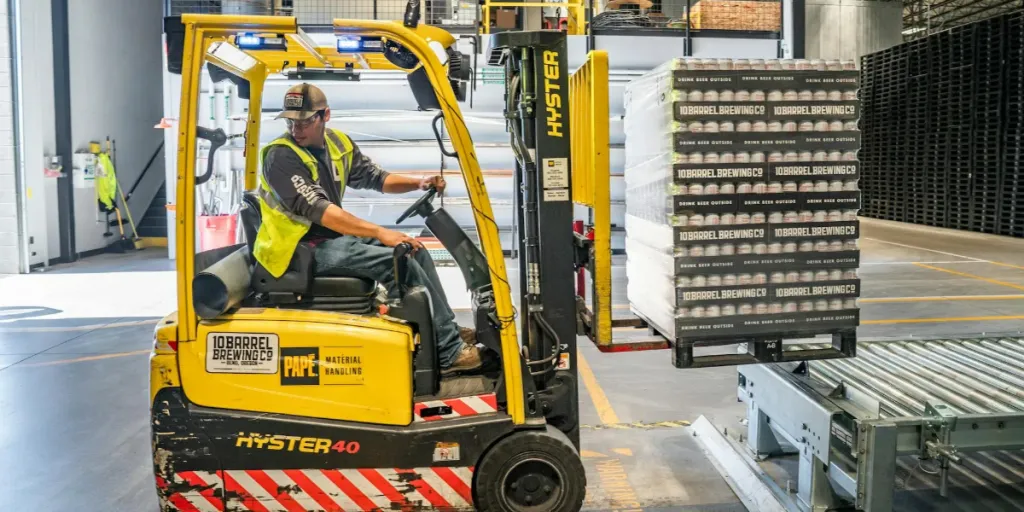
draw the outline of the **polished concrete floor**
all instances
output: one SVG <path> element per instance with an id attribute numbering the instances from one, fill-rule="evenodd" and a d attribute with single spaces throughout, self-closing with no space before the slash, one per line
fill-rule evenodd
<path id="1" fill-rule="evenodd" d="M 155 319 L 174 309 L 174 268 L 159 248 L 131 255 L 98 257 L 33 275 L 0 277 L 0 511 L 156 511 L 156 503 L 149 450 L 148 357 Z M 669 351 L 605 354 L 584 341 L 581 345 L 583 455 L 588 471 L 588 510 L 690 510 L 735 511 L 745 510 L 684 425 L 702 415 L 723 426 L 743 417 L 743 405 L 736 400 L 736 372 L 731 367 L 680 371 L 671 367 Z M 942 232 L 865 219 L 863 230 L 863 288 L 861 337 L 893 337 L 1018 332 L 1024 325 L 1024 241 L 962 233 Z M 616 314 L 627 315 L 623 263 L 617 260 L 615 290 Z"/>

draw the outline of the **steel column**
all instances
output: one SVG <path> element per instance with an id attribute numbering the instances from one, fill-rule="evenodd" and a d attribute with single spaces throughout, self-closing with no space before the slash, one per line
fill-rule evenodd
<path id="1" fill-rule="evenodd" d="M 63 168 L 62 176 L 57 178 L 57 210 L 59 221 L 60 261 L 64 263 L 75 261 L 77 257 L 75 228 L 73 176 L 71 171 L 73 150 L 72 131 L 71 96 L 69 41 L 69 0 L 52 0 L 52 19 L 54 91 L 55 133 L 56 155 L 60 157 Z"/>

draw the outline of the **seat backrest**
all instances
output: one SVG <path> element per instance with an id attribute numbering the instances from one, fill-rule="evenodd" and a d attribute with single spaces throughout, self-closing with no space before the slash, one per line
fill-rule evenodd
<path id="1" fill-rule="evenodd" d="M 256 195 L 250 192 L 244 192 L 242 198 L 242 207 L 240 211 L 240 217 L 247 244 L 251 255 L 253 253 L 255 241 L 262 221 L 259 201 Z"/>

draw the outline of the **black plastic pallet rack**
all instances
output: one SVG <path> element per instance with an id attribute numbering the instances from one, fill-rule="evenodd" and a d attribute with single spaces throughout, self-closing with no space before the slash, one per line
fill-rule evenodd
<path id="1" fill-rule="evenodd" d="M 865 215 L 983 232 L 1021 235 L 1024 224 L 1024 199 L 1024 174 L 1016 171 L 1024 162 L 1024 13 L 1018 12 L 958 27 L 862 57 L 861 84 L 871 84 L 862 90 L 863 108 L 861 127 L 864 137 L 860 157 L 862 164 L 863 211 Z"/>

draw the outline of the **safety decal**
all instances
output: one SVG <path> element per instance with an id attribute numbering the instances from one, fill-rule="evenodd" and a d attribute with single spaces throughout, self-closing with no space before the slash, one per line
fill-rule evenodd
<path id="1" fill-rule="evenodd" d="M 277 372 L 278 364 L 278 356 L 279 338 L 276 334 L 211 332 L 207 336 L 206 363 L 206 372 L 211 373 L 259 374 L 273 374 Z"/>
<path id="2" fill-rule="evenodd" d="M 559 361 L 557 365 L 556 364 L 556 369 L 561 370 L 566 370 L 570 369 L 571 361 L 570 354 L 564 352 L 559 354 Z"/>
<path id="3" fill-rule="evenodd" d="M 494 393 L 467 397 L 414 403 L 414 422 L 431 421 L 498 412 L 496 395 Z"/>
<path id="4" fill-rule="evenodd" d="M 437 442 L 435 446 L 433 457 L 433 462 L 445 462 L 458 461 L 461 459 L 460 450 L 460 445 L 456 443 Z"/>
<path id="5" fill-rule="evenodd" d="M 409 469 L 354 469 L 332 470 L 299 469 L 289 470 L 232 470 L 215 472 L 187 471 L 174 474 L 172 484 L 158 477 L 157 486 L 170 494 L 162 496 L 162 509 L 195 512 L 245 511 L 270 512 L 323 511 L 327 512 L 423 509 L 472 510 L 472 496 L 471 492 L 473 467 L 432 467 Z"/>

